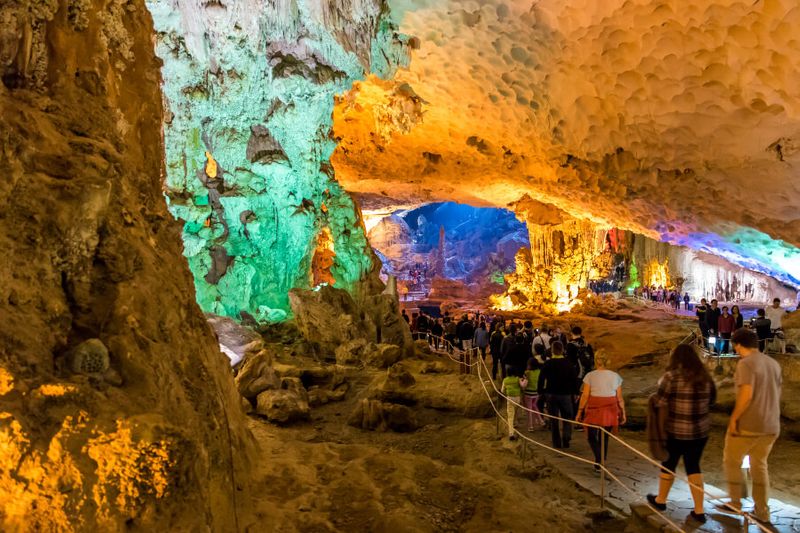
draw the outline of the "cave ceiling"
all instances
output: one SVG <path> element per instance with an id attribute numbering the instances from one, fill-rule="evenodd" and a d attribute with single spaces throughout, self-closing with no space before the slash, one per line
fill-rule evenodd
<path id="1" fill-rule="evenodd" d="M 333 135 L 340 142 L 333 157 L 337 180 L 368 209 L 450 200 L 481 206 L 511 206 L 525 196 L 552 206 L 540 214 L 548 220 L 554 211 L 716 254 L 800 286 L 800 179 L 800 6 L 795 2 L 772 0 L 721 1 L 575 0 L 504 1 L 390 0 L 391 15 L 401 32 L 410 37 L 411 61 L 390 79 L 366 78 L 336 100 Z M 527 210 L 530 222 L 539 216 Z"/>

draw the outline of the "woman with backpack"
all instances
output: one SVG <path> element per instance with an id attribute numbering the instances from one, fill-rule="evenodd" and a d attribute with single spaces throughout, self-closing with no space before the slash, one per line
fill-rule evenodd
<path id="1" fill-rule="evenodd" d="M 711 424 L 710 415 L 710 407 L 716 400 L 716 388 L 712 378 L 693 345 L 680 344 L 672 351 L 665 374 L 660 378 L 655 396 L 656 406 L 667 409 L 666 426 L 668 458 L 662 463 L 664 470 L 660 473 L 658 495 L 648 494 L 646 499 L 654 508 L 662 511 L 666 509 L 666 504 L 670 490 L 674 481 L 673 473 L 682 457 L 690 484 L 690 489 L 694 503 L 694 508 L 690 513 L 690 517 L 699 523 L 705 523 L 706 519 L 703 502 L 703 478 L 700 466 L 700 462 L 709 434 Z"/>
<path id="2" fill-rule="evenodd" d="M 621 386 L 623 381 L 619 374 L 611 370 L 607 369 L 608 359 L 603 352 L 599 351 L 595 355 L 595 361 L 596 369 L 587 373 L 583 380 L 583 386 L 577 413 L 576 421 L 604 428 L 605 433 L 598 428 L 587 428 L 587 437 L 595 459 L 595 471 L 600 472 L 600 465 L 604 463 L 607 458 L 610 432 L 616 433 L 619 425 L 626 422 L 625 408 Z"/>

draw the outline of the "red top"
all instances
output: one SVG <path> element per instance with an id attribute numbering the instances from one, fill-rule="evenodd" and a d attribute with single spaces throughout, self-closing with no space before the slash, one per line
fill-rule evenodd
<path id="1" fill-rule="evenodd" d="M 729 314 L 728 316 L 720 315 L 718 322 L 718 333 L 732 333 L 735 328 L 735 320 L 733 316 Z"/>

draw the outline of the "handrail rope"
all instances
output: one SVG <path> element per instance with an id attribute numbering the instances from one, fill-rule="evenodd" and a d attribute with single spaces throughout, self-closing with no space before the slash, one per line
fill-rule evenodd
<path id="1" fill-rule="evenodd" d="M 478 377 L 484 391 L 498 417 L 506 423 L 519 437 L 540 447 L 580 462 L 595 465 L 594 461 L 576 455 L 550 446 L 536 440 L 518 431 L 499 411 L 492 400 L 491 394 L 485 384 L 485 381 L 481 377 L 481 368 L 488 373 L 488 368 L 483 364 L 478 367 Z M 635 496 L 639 498 L 639 494 L 630 488 L 614 475 L 610 471 L 604 464 L 600 464 L 599 467 L 612 479 Z M 664 519 L 668 523 L 679 531 L 683 531 L 677 524 L 657 509 L 652 508 L 653 511 Z M 507 401 L 511 401 L 507 396 L 501 394 Z M 587 424 L 581 424 L 590 427 L 597 427 Z M 518 403 L 512 401 L 512 403 L 519 406 Z M 486 381 L 494 382 L 488 378 Z"/>
<path id="2" fill-rule="evenodd" d="M 684 482 L 691 487 L 703 490 L 704 498 L 710 502 L 721 502 L 726 495 L 716 496 L 710 495 L 707 489 L 689 481 L 687 476 L 680 475 L 676 472 L 665 468 L 659 463 L 639 450 L 633 447 L 616 435 L 608 431 L 604 427 L 562 418 L 548 413 L 532 410 L 511 399 L 500 391 L 492 379 L 488 379 L 497 395 L 512 403 L 524 412 L 531 412 L 552 419 L 584 427 L 597 429 L 607 435 L 638 456 L 655 466 L 661 471 L 665 471 Z M 514 429 L 515 433 L 527 440 L 540 446 L 585 463 L 595 464 L 595 462 L 545 445 L 534 440 Z M 476 361 L 469 365 L 454 358 L 448 353 L 447 355 L 454 361 L 465 366 L 473 366 L 478 365 L 478 375 L 480 376 L 482 367 L 489 377 L 489 370 L 483 358 L 478 356 Z M 494 405 L 494 404 L 482 378 L 481 383 L 492 405 L 493 409 L 502 420 L 506 420 Z M 751 521 L 750 513 L 740 511 L 739 515 L 743 516 L 746 520 Z M 771 531 L 757 522 L 753 521 L 758 528 L 766 532 Z M 439 337 L 442 342 L 456 349 L 447 339 Z M 692 332 L 684 339 L 696 336 L 696 332 Z M 470 351 L 477 352 L 478 348 L 474 347 Z M 437 338 L 428 333 L 429 337 Z"/>

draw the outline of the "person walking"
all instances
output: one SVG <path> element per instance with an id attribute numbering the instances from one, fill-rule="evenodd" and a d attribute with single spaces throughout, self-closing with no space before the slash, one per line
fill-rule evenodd
<path id="1" fill-rule="evenodd" d="M 502 341 L 500 350 L 501 374 L 502 378 L 506 378 L 506 361 L 509 354 L 515 343 L 516 331 L 517 330 L 516 325 L 512 322 L 509 326 L 508 332 Z"/>
<path id="2" fill-rule="evenodd" d="M 626 417 L 621 385 L 623 381 L 620 375 L 613 371 L 608 369 L 608 358 L 604 352 L 599 351 L 593 356 L 596 369 L 587 373 L 583 380 L 582 393 L 580 397 L 576 421 L 604 428 L 605 432 L 597 428 L 587 428 L 587 437 L 595 459 L 594 470 L 599 473 L 601 464 L 605 464 L 607 458 L 610 432 L 616 433 L 619 425 L 626 423 Z M 603 438 L 605 443 L 600 443 Z"/>
<path id="3" fill-rule="evenodd" d="M 681 458 L 689 481 L 694 508 L 690 513 L 690 517 L 701 524 L 707 522 L 704 507 L 704 483 L 700 464 L 703 452 L 708 440 L 711 425 L 710 410 L 716 399 L 716 388 L 712 378 L 702 361 L 694 346 L 687 344 L 680 344 L 672 350 L 666 371 L 659 380 L 655 400 L 659 408 L 666 409 L 667 459 L 661 463 L 664 469 L 660 472 L 658 495 L 648 494 L 646 499 L 655 508 L 661 511 L 666 510 L 666 504 L 674 479 L 674 473 Z"/>
<path id="4" fill-rule="evenodd" d="M 527 385 L 523 391 L 523 406 L 527 409 L 528 431 L 530 432 L 534 431 L 536 427 L 544 425 L 544 420 L 540 413 L 538 406 L 539 395 L 538 394 L 538 379 L 541 369 L 541 365 L 535 357 L 530 357 L 527 364 L 527 369 L 524 376 L 527 381 Z"/>
<path id="5" fill-rule="evenodd" d="M 688 292 L 686 292 L 683 297 L 684 304 L 685 308 L 685 310 L 689 310 L 690 298 Z"/>
<path id="6" fill-rule="evenodd" d="M 489 346 L 489 336 L 484 322 L 480 322 L 478 326 L 473 335 L 473 345 L 480 353 L 481 358 L 485 360 L 488 344 Z"/>
<path id="7" fill-rule="evenodd" d="M 574 415 L 573 397 L 576 393 L 575 386 L 577 375 L 576 369 L 569 360 L 564 357 L 564 345 L 559 341 L 552 341 L 551 346 L 551 358 L 545 362 L 540 372 L 537 390 L 545 395 L 547 413 L 552 416 L 559 417 L 564 420 L 551 419 L 551 426 L 552 445 L 556 448 L 569 448 L 572 431 L 572 422 Z"/>
<path id="8" fill-rule="evenodd" d="M 743 485 L 741 466 L 743 458 L 749 455 L 752 484 L 752 498 L 755 504 L 754 517 L 764 523 L 770 523 L 770 512 L 768 504 L 769 480 L 767 459 L 780 432 L 781 367 L 775 360 L 758 351 L 758 337 L 749 329 L 740 329 L 733 334 L 732 343 L 735 351 L 741 358 L 737 364 L 734 379 L 736 387 L 736 402 L 728 424 L 723 453 L 723 464 L 729 488 L 730 502 L 719 505 L 718 510 L 739 514 L 741 510 L 741 501 Z"/>
<path id="9" fill-rule="evenodd" d="M 492 377 L 493 381 L 496 380 L 498 369 L 500 364 L 501 348 L 504 336 L 504 327 L 498 323 L 490 337 L 489 343 L 490 347 L 490 352 L 492 359 Z"/>
<path id="10" fill-rule="evenodd" d="M 467 315 L 464 315 L 458 325 L 457 332 L 462 352 L 460 356 L 461 363 L 460 368 L 460 373 L 465 374 L 469 374 L 471 370 L 472 343 L 474 334 L 474 328 L 473 324 L 469 319 Z"/>
<path id="11" fill-rule="evenodd" d="M 515 375 L 522 376 L 526 369 L 528 360 L 530 357 L 530 349 L 523 332 L 517 332 L 514 337 L 514 343 L 510 348 L 504 360 L 507 375 Z M 511 374 L 511 369 L 516 370 L 515 374 Z"/>
<path id="12" fill-rule="evenodd" d="M 516 440 L 515 429 L 515 422 L 517 406 L 521 401 L 522 389 L 527 386 L 527 381 L 520 377 L 520 374 L 516 368 L 511 368 L 507 377 L 504 378 L 501 387 L 501 393 L 506 396 L 508 434 L 510 440 Z"/>

